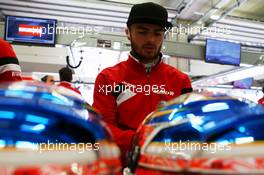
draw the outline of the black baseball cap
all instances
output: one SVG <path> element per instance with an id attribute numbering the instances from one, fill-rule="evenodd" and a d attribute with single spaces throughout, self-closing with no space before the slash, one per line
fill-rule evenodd
<path id="1" fill-rule="evenodd" d="M 127 21 L 127 25 L 128 27 L 135 23 L 146 23 L 159 25 L 168 29 L 171 28 L 172 28 L 172 23 L 168 22 L 168 14 L 167 10 L 163 7 L 157 4 L 151 2 L 147 2 L 147 3 L 136 4 L 132 7 Z"/>

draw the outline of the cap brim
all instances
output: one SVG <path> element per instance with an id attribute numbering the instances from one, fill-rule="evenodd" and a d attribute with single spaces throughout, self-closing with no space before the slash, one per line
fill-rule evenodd
<path id="1" fill-rule="evenodd" d="M 171 28 L 173 27 L 172 23 L 168 22 L 169 21 L 163 22 L 165 21 L 154 18 L 150 18 L 148 17 L 144 18 L 140 17 L 142 18 L 134 18 L 134 19 L 127 22 L 127 26 L 129 26 L 136 23 L 142 23 L 155 24 L 166 28 L 166 30 Z"/>

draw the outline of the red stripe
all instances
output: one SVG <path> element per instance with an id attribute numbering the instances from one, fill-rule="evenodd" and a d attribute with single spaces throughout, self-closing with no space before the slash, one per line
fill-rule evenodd
<path id="1" fill-rule="evenodd" d="M 32 32 L 19 32 L 20 35 L 35 36 L 40 36 L 41 34 L 40 33 Z"/>
<path id="2" fill-rule="evenodd" d="M 38 30 L 42 28 L 42 26 L 38 26 L 30 25 L 20 24 L 19 27 L 19 29 L 28 29 L 33 31 L 20 31 L 19 32 L 20 35 L 37 36 L 41 36 L 41 32 L 34 31 L 32 30 Z"/>

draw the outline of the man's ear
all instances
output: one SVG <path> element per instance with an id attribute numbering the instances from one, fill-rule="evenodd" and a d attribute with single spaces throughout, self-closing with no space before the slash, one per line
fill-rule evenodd
<path id="1" fill-rule="evenodd" d="M 126 28 L 125 31 L 126 35 L 128 39 L 129 41 L 130 39 L 130 32 L 128 28 Z"/>

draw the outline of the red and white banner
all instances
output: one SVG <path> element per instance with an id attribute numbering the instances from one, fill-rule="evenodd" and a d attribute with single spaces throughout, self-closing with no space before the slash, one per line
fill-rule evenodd
<path id="1" fill-rule="evenodd" d="M 19 24 L 19 30 L 18 30 L 20 35 L 24 35 L 35 36 L 41 36 L 42 34 L 42 30 L 43 26 L 25 25 L 27 24 Z"/>

